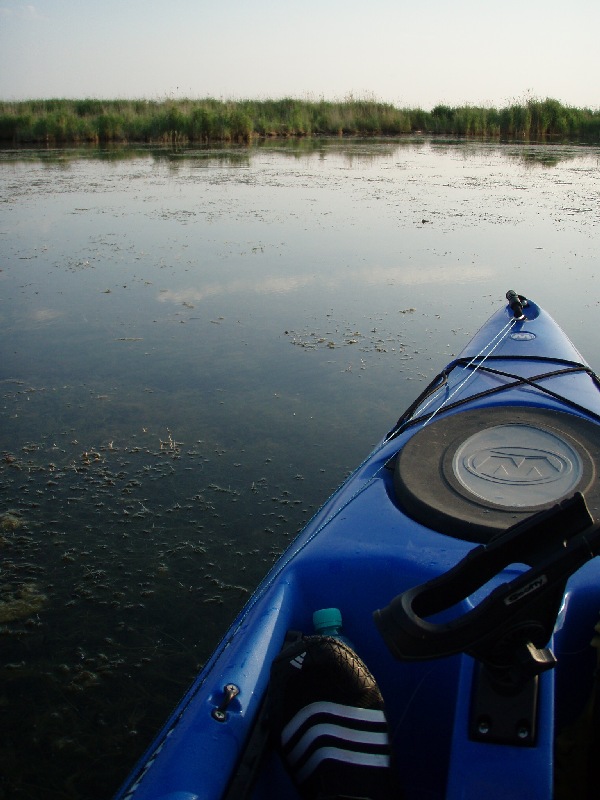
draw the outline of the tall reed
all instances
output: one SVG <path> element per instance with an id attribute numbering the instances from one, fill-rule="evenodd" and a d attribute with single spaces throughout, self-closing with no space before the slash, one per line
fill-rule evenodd
<path id="1" fill-rule="evenodd" d="M 68 143 L 151 142 L 164 143 L 247 142 L 256 137 L 323 136 L 394 136 L 419 132 L 437 134 L 510 139 L 536 139 L 559 138 L 573 140 L 600 141 L 600 110 L 571 108 L 553 99 L 533 100 L 499 109 L 466 105 L 458 107 L 438 105 L 430 111 L 410 108 L 400 108 L 375 100 L 350 98 L 343 101 L 309 101 L 290 98 L 228 101 L 206 98 L 156 101 L 141 100 L 59 99 L 0 102 L 0 141 L 15 143 Z"/>

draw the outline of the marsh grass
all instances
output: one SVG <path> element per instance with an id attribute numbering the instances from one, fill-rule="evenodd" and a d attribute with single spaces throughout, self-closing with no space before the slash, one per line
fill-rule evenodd
<path id="1" fill-rule="evenodd" d="M 534 140 L 554 138 L 600 142 L 600 110 L 571 108 L 553 99 L 527 101 L 500 109 L 472 106 L 453 107 L 439 104 L 429 112 L 419 109 L 401 108 L 371 99 L 351 99 L 341 101 L 309 101 L 290 98 L 259 100 L 226 101 L 208 98 L 157 101 L 139 100 L 59 99 L 0 102 L 0 141 L 17 144 L 34 143 L 82 143 L 143 142 L 181 144 L 199 142 L 246 142 L 258 137 L 348 136 L 394 136 L 419 132 L 436 134 Z"/>

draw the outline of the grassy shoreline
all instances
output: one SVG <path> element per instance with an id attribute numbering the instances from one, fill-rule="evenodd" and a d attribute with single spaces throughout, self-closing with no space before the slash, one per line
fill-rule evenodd
<path id="1" fill-rule="evenodd" d="M 311 101 L 293 99 L 228 101 L 207 98 L 157 101 L 140 100 L 60 99 L 18 101 L 0 101 L 0 141 L 14 144 L 45 143 L 57 144 L 130 142 L 169 143 L 248 142 L 256 138 L 318 136 L 394 136 L 419 132 L 423 133 L 506 139 L 539 139 L 554 138 L 592 142 L 600 141 L 600 110 L 571 108 L 554 99 L 532 100 L 499 109 L 473 106 L 452 107 L 440 104 L 431 110 L 400 108 L 375 100 Z"/>

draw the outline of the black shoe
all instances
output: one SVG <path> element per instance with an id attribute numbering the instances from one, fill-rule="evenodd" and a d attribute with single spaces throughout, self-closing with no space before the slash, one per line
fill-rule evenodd
<path id="1" fill-rule="evenodd" d="M 365 800 L 386 800 L 400 796 L 390 764 L 391 752 L 382 696 L 373 677 L 365 665 L 348 645 L 333 637 L 311 636 L 301 639 L 283 650 L 271 666 L 270 713 L 271 724 L 284 762 L 303 798 L 312 800 L 330 798 L 349 798 Z"/>

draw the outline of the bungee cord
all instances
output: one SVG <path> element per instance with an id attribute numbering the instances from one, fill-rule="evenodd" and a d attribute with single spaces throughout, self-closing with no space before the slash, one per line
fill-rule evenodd
<path id="1" fill-rule="evenodd" d="M 492 355 L 505 338 L 517 320 L 513 318 L 484 345 L 478 353 L 465 363 L 460 359 L 447 366 L 432 382 L 404 413 L 399 419 L 393 429 L 389 431 L 383 442 L 385 444 L 395 438 L 407 427 L 420 421 L 425 425 L 445 407 L 449 404 L 451 400 Z M 442 390 L 449 391 L 448 376 L 462 362 L 462 369 L 469 371 L 466 377 L 458 384 L 454 388 L 437 409 L 427 419 L 424 412 L 438 399 Z"/>
<path id="2" fill-rule="evenodd" d="M 517 320 L 513 318 L 490 340 L 462 369 L 469 371 L 466 377 L 456 385 L 452 392 L 448 395 L 438 407 L 423 423 L 423 427 L 429 424 L 434 418 L 466 384 L 484 364 L 506 337 Z M 425 410 L 435 399 L 436 393 L 434 393 L 427 403 L 422 407 L 421 412 Z M 450 388 L 446 386 L 447 392 Z M 489 352 L 484 352 L 489 348 Z"/>

